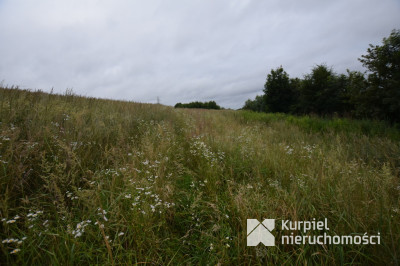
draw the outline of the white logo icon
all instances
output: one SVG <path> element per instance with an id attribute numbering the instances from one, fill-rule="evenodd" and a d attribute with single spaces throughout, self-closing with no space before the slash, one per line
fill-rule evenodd
<path id="1" fill-rule="evenodd" d="M 275 219 L 266 219 L 261 223 L 256 219 L 247 219 L 247 246 L 257 246 L 260 242 L 264 244 L 266 246 L 275 246 L 275 238 L 271 231 L 274 230 L 275 226 Z"/>

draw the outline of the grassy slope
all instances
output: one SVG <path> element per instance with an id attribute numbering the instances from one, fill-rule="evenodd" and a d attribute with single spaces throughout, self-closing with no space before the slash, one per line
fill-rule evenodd
<path id="1" fill-rule="evenodd" d="M 218 262 L 226 264 L 289 263 L 341 264 L 346 263 L 399 263 L 400 237 L 400 187 L 399 178 L 400 156 L 399 131 L 380 123 L 347 121 L 332 126 L 312 118 L 300 118 L 232 111 L 177 110 L 166 106 L 91 99 L 70 95 L 62 96 L 9 89 L 0 89 L 0 220 L 0 240 L 27 237 L 22 243 L 0 243 L 0 264 L 19 264 L 140 263 L 169 264 Z M 353 233 L 381 234 L 381 245 L 279 245 L 273 248 L 259 247 L 246 247 L 246 218 L 269 218 L 299 220 L 322 219 L 326 217 L 329 221 L 331 234 L 346 235 Z M 21 250 L 15 254 L 9 253 L 16 248 Z M 276 237 L 284 233 L 277 228 Z"/>

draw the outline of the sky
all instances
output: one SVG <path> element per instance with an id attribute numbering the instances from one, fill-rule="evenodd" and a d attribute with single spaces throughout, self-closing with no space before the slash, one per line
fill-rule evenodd
<path id="1" fill-rule="evenodd" d="M 345 73 L 346 69 L 365 71 L 358 59 L 365 53 L 370 44 L 381 44 L 383 38 L 389 36 L 392 30 L 400 28 L 400 0 L 208 0 L 57 0 L 0 0 L 0 81 L 4 87 L 14 85 L 24 89 L 40 89 L 47 92 L 63 93 L 68 89 L 79 95 L 139 102 L 156 103 L 158 98 L 161 104 L 174 105 L 178 102 L 205 101 L 213 100 L 225 108 L 241 108 L 246 100 L 262 94 L 267 75 L 273 69 L 282 66 L 290 77 L 302 77 L 318 64 L 325 64 L 333 68 L 336 73 Z"/>

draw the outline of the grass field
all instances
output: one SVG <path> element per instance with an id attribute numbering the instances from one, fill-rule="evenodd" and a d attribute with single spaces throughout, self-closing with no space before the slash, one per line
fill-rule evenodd
<path id="1" fill-rule="evenodd" d="M 380 264 L 399 265 L 400 255 L 400 130 L 381 122 L 338 119 L 329 120 L 310 117 L 298 117 L 227 110 L 211 111 L 192 109 L 174 109 L 168 106 L 115 101 L 81 97 L 68 93 L 62 96 L 7 88 L 0 88 L 0 264 L 20 264 L 25 265 L 48 264 L 75 265 L 88 264 L 150 264 L 159 265 L 194 264 L 323 264 L 327 265 L 354 264 Z M 306 244 L 246 247 L 246 220 L 251 218 L 261 220 L 266 218 L 297 221 L 328 219 L 331 235 L 380 235 L 380 245 L 310 245 Z M 274 231 L 276 240 L 287 233 L 277 226 Z M 318 235 L 320 231 L 310 231 L 310 235 Z"/>

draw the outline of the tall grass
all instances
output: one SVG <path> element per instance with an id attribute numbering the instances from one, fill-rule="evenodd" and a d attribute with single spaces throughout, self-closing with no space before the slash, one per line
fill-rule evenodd
<path id="1" fill-rule="evenodd" d="M 284 121 L 290 124 L 293 124 L 307 131 L 316 133 L 321 132 L 325 133 L 328 132 L 354 134 L 370 136 L 375 136 L 387 138 L 393 140 L 400 141 L 400 124 L 391 125 L 386 121 L 362 119 L 363 120 L 356 120 L 352 119 L 335 117 L 333 118 L 323 118 L 315 116 L 306 115 L 302 116 L 297 116 L 280 113 L 275 114 L 271 113 L 257 113 L 255 112 L 243 110 L 235 114 L 238 118 L 244 121 L 258 121 L 267 123 L 279 121 Z"/>
<path id="2" fill-rule="evenodd" d="M 399 264 L 400 238 L 400 184 L 399 180 L 400 158 L 399 132 L 394 128 L 378 122 L 341 120 L 323 120 L 307 117 L 302 118 L 231 111 L 215 111 L 180 109 L 163 106 L 80 97 L 72 94 L 60 95 L 0 88 L 0 240 L 0 264 L 133 264 L 137 263 L 168 264 L 262 264 L 268 263 L 307 264 L 384 264 Z M 381 245 L 278 245 L 274 247 L 246 247 L 246 222 L 247 218 L 268 218 L 298 220 L 328 219 L 332 234 L 381 234 Z M 276 238 L 285 233 L 276 227 Z"/>

